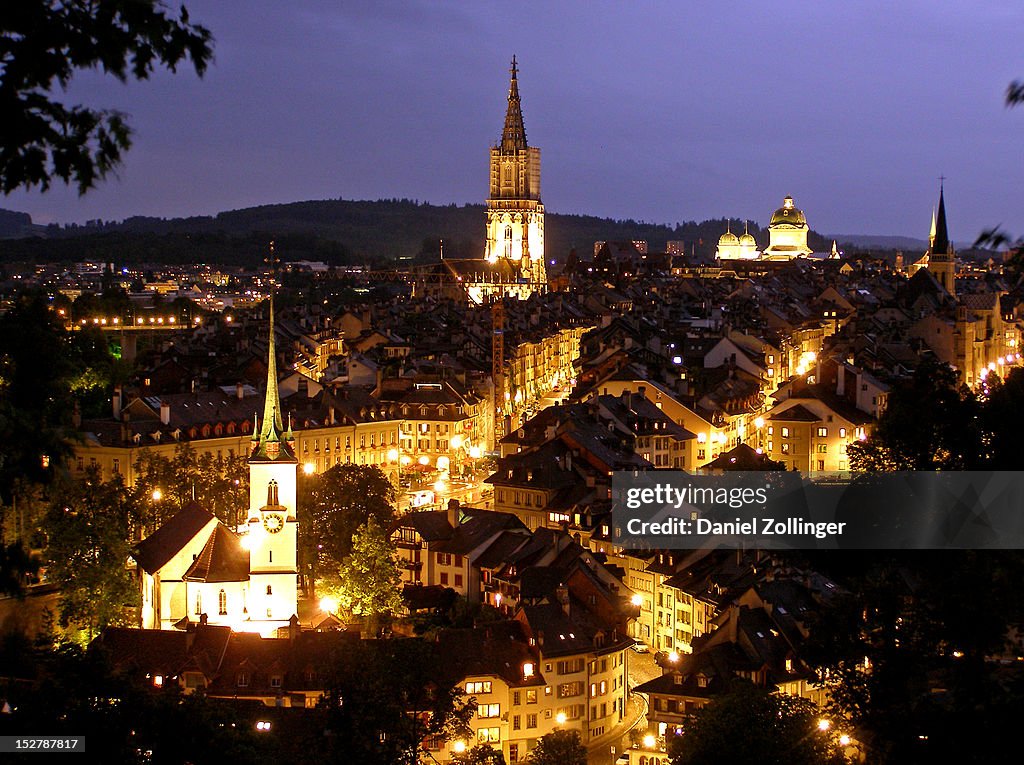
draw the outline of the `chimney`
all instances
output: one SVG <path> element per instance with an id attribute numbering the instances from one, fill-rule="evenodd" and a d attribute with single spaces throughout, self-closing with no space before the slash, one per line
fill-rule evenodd
<path id="1" fill-rule="evenodd" d="M 288 638 L 291 643 L 294 643 L 301 631 L 297 615 L 293 614 L 290 618 L 288 624 Z"/>
<path id="2" fill-rule="evenodd" d="M 205 612 L 200 615 L 199 620 L 199 624 L 202 625 L 206 625 L 208 622 L 208 616 Z"/>
<path id="3" fill-rule="evenodd" d="M 448 521 L 453 527 L 459 526 L 461 512 L 460 505 L 460 501 L 456 499 L 449 499 L 446 512 Z"/>
<path id="4" fill-rule="evenodd" d="M 169 403 L 165 401 L 161 401 L 160 410 L 160 420 L 163 425 L 168 425 L 170 420 L 170 407 Z"/>
<path id="5" fill-rule="evenodd" d="M 238 400 L 242 400 L 244 397 L 244 387 L 242 382 L 238 382 L 236 385 L 236 396 Z"/>
<path id="6" fill-rule="evenodd" d="M 300 376 L 297 383 L 297 391 L 300 393 L 304 393 L 309 398 L 309 394 L 308 379 L 304 376 Z"/>
<path id="7" fill-rule="evenodd" d="M 114 388 L 112 403 L 112 408 L 113 418 L 118 421 L 121 417 L 122 403 L 122 387 L 119 385 Z"/>
<path id="8" fill-rule="evenodd" d="M 378 367 L 376 370 L 376 384 L 373 393 L 374 397 L 378 397 L 382 394 L 383 386 L 384 373 L 382 368 Z"/>
<path id="9" fill-rule="evenodd" d="M 563 584 L 559 584 L 555 591 L 556 597 L 558 602 L 566 616 L 570 616 L 570 605 L 568 588 Z"/>

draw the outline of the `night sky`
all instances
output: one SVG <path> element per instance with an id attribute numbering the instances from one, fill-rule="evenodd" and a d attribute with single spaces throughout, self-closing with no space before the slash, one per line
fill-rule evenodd
<path id="1" fill-rule="evenodd" d="M 942 3 L 926 0 L 834 2 L 453 2 L 290 0 L 185 0 L 194 20 L 209 27 L 216 38 L 216 61 L 201 81 L 189 70 L 128 86 L 90 72 L 75 80 L 67 99 L 122 110 L 131 115 L 136 142 L 119 174 L 83 198 L 65 189 L 0 198 L 0 206 L 29 212 L 37 222 L 205 214 L 258 204 L 315 199 L 413 198 L 438 203 L 482 202 L 487 192 L 488 147 L 500 136 L 507 96 L 509 59 L 516 53 L 528 141 L 542 149 L 542 194 L 547 210 L 669 223 L 725 216 L 747 217 L 764 225 L 785 194 L 792 194 L 813 228 L 823 233 L 903 234 L 924 239 L 943 173 L 952 238 L 971 241 L 982 228 L 997 224 L 1024 235 L 1024 107 L 1009 111 L 1002 102 L 1007 83 L 1024 75 L 1019 31 L 1024 27 L 1024 4 L 1018 0 Z"/>

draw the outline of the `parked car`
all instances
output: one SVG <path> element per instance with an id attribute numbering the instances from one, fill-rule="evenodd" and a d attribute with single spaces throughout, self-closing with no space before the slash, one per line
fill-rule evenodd
<path id="1" fill-rule="evenodd" d="M 649 652 L 649 647 L 645 644 L 641 642 L 635 642 L 631 647 L 634 651 L 641 654 L 645 654 Z"/>

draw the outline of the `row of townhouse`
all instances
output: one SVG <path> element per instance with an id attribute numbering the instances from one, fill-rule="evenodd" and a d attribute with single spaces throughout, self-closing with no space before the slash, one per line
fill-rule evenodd
<path id="1" fill-rule="evenodd" d="M 290 423 L 296 442 L 296 454 L 307 473 L 318 473 L 342 464 L 377 465 L 397 485 L 402 475 L 421 466 L 444 470 L 459 469 L 480 457 L 489 408 L 481 397 L 457 389 L 447 382 L 407 383 L 400 392 L 356 386 L 326 387 L 295 373 L 279 382 L 284 418 Z M 239 385 L 232 388 L 217 388 L 209 392 L 137 397 L 123 403 L 121 393 L 115 391 L 113 417 L 79 422 L 80 439 L 70 465 L 73 475 L 83 475 L 88 468 L 98 468 L 105 479 L 120 474 L 130 486 L 136 481 L 135 466 L 143 451 L 171 458 L 182 443 L 199 453 L 219 460 L 250 454 L 254 412 L 262 407 L 262 394 L 250 386 Z"/>
<path id="2" fill-rule="evenodd" d="M 682 731 L 690 715 L 705 705 L 715 694 L 728 691 L 733 679 L 743 678 L 757 685 L 808 699 L 824 710 L 828 699 L 803 654 L 803 646 L 815 613 L 835 595 L 837 588 L 833 582 L 815 573 L 781 565 L 768 559 L 744 556 L 738 566 L 727 560 L 732 553 L 711 553 L 702 568 L 712 571 L 722 565 L 725 584 L 719 609 L 706 633 L 695 640 L 692 654 L 661 658 L 662 675 L 638 686 L 636 690 L 649 696 L 648 722 L 658 736 Z M 745 568 L 744 576 L 734 576 Z"/>
<path id="3" fill-rule="evenodd" d="M 624 719 L 628 688 L 629 623 L 636 615 L 632 592 L 602 560 L 563 531 L 542 528 L 532 533 L 512 514 L 477 509 L 462 511 L 454 501 L 446 512 L 410 512 L 391 529 L 408 588 L 448 588 L 474 602 L 485 602 L 511 621 L 489 625 L 486 629 L 443 632 L 438 639 L 452 648 L 442 652 L 455 658 L 466 693 L 477 700 L 477 713 L 471 723 L 475 742 L 500 748 L 509 763 L 523 760 L 542 736 L 558 728 L 578 730 L 586 743 L 607 735 Z M 440 762 L 452 757 L 454 742 L 436 742 L 433 754 Z"/>

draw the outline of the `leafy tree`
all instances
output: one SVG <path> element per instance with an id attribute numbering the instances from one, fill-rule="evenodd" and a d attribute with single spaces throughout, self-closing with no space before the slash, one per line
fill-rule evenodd
<path id="1" fill-rule="evenodd" d="M 766 765 L 838 765 L 847 761 L 837 747 L 836 733 L 832 730 L 822 732 L 818 726 L 820 714 L 816 706 L 808 700 L 759 688 L 746 681 L 736 681 L 727 693 L 718 696 L 692 716 L 683 734 L 670 740 L 669 753 L 673 765 L 719 765 L 723 764 Z"/>
<path id="2" fill-rule="evenodd" d="M 956 373 L 948 365 L 925 359 L 917 368 L 909 384 L 894 389 L 890 394 L 887 406 L 870 439 L 862 443 L 854 443 L 848 446 L 851 466 L 854 471 L 874 472 L 898 470 L 968 470 L 977 468 L 982 452 L 982 435 L 978 425 L 979 403 L 972 392 L 957 385 Z"/>
<path id="3" fill-rule="evenodd" d="M 352 543 L 352 551 L 338 570 L 335 588 L 341 605 L 355 614 L 368 617 L 371 625 L 375 625 L 380 617 L 396 614 L 402 607 L 400 588 L 401 573 L 391 540 L 373 516 L 366 523 L 357 530 Z M 328 590 L 333 582 L 328 581 Z"/>
<path id="4" fill-rule="evenodd" d="M 429 737 L 439 737 L 445 740 L 467 737 L 471 732 L 468 725 L 476 706 L 465 700 L 463 691 L 451 683 L 438 668 L 441 664 L 433 643 L 417 640 L 358 640 L 336 657 L 334 676 L 328 679 L 328 691 L 318 706 L 322 734 L 316 743 L 318 757 L 329 763 L 389 763 L 395 765 L 418 765 L 425 753 L 424 742 Z"/>
<path id="5" fill-rule="evenodd" d="M 319 475 L 300 477 L 298 506 L 300 558 L 309 569 L 312 579 L 316 580 L 320 572 L 335 570 L 351 552 L 355 531 L 373 518 L 382 529 L 388 527 L 394 518 L 395 489 L 379 467 L 348 464 L 335 466 Z"/>
<path id="6" fill-rule="evenodd" d="M 45 296 L 39 293 L 25 294 L 12 309 L 0 317 L 0 495 L 9 502 L 16 482 L 45 483 L 52 478 L 54 468 L 72 452 L 68 439 L 73 401 L 67 381 L 75 374 L 71 339 L 47 306 Z"/>
<path id="7" fill-rule="evenodd" d="M 107 482 L 101 482 L 98 470 L 90 469 L 82 482 L 68 481 L 57 493 L 43 525 L 48 541 L 45 553 L 49 579 L 60 586 L 60 625 L 70 634 L 82 639 L 90 639 L 108 625 L 126 625 L 133 621 L 129 609 L 137 604 L 138 594 L 134 581 L 126 566 L 131 550 L 133 532 L 141 518 L 141 509 L 119 475 Z"/>
<path id="8" fill-rule="evenodd" d="M 151 0 L 128 2 L 121 0 L 23 0 L 3 4 L 0 21 L 0 111 L 5 115 L 0 132 L 0 188 L 6 194 L 20 187 L 48 189 L 54 178 L 77 186 L 79 193 L 84 193 L 120 164 L 122 155 L 130 146 L 130 129 L 125 115 L 116 111 L 91 109 L 80 105 L 68 106 L 53 98 L 56 88 L 66 89 L 77 71 L 99 69 L 121 81 L 146 80 L 159 65 L 174 71 L 179 63 L 188 59 L 201 77 L 212 56 L 212 36 L 207 29 L 191 23 L 184 7 L 176 20 L 167 14 L 162 3 Z"/>
<path id="9" fill-rule="evenodd" d="M 505 758 L 501 750 L 485 744 L 479 744 L 461 754 L 457 754 L 453 756 L 451 761 L 459 765 L 506 765 Z"/>
<path id="10" fill-rule="evenodd" d="M 1024 687 L 1006 681 L 1005 672 L 990 658 L 1005 652 L 1008 627 L 1022 619 L 1024 604 L 1018 583 L 1024 572 L 1024 563 L 1016 551 L 945 551 L 900 555 L 878 561 L 846 583 L 846 592 L 833 599 L 813 622 L 804 655 L 817 670 L 820 684 L 829 692 L 831 714 L 850 720 L 876 763 L 991 762 L 993 754 L 1013 745 L 1017 732 L 1008 722 L 1024 712 Z"/>
<path id="11" fill-rule="evenodd" d="M 27 579 L 37 574 L 41 563 L 38 558 L 30 554 L 21 541 L 17 541 L 5 546 L 0 546 L 0 594 L 6 595 L 21 596 L 24 591 L 24 586 Z"/>
<path id="12" fill-rule="evenodd" d="M 170 458 L 147 449 L 141 450 L 135 464 L 136 480 L 134 490 L 139 502 L 146 511 L 147 523 L 152 528 L 156 528 L 187 504 L 194 500 L 226 524 L 233 527 L 243 520 L 247 512 L 248 494 L 248 467 L 246 458 L 241 455 L 219 457 L 208 454 L 198 454 L 188 442 L 181 442 L 175 447 L 174 456 Z M 153 498 L 157 489 L 159 499 Z"/>
<path id="13" fill-rule="evenodd" d="M 529 754 L 528 761 L 531 765 L 587 765 L 587 751 L 581 740 L 579 732 L 575 730 L 555 730 L 539 739 L 536 746 Z"/>
<path id="14" fill-rule="evenodd" d="M 1024 369 L 1013 368 L 1003 382 L 991 374 L 986 380 L 981 418 L 984 435 L 984 445 L 987 469 L 995 470 L 1020 470 L 1024 465 L 1024 454 L 1020 448 L 1020 435 L 1024 430 Z"/>

